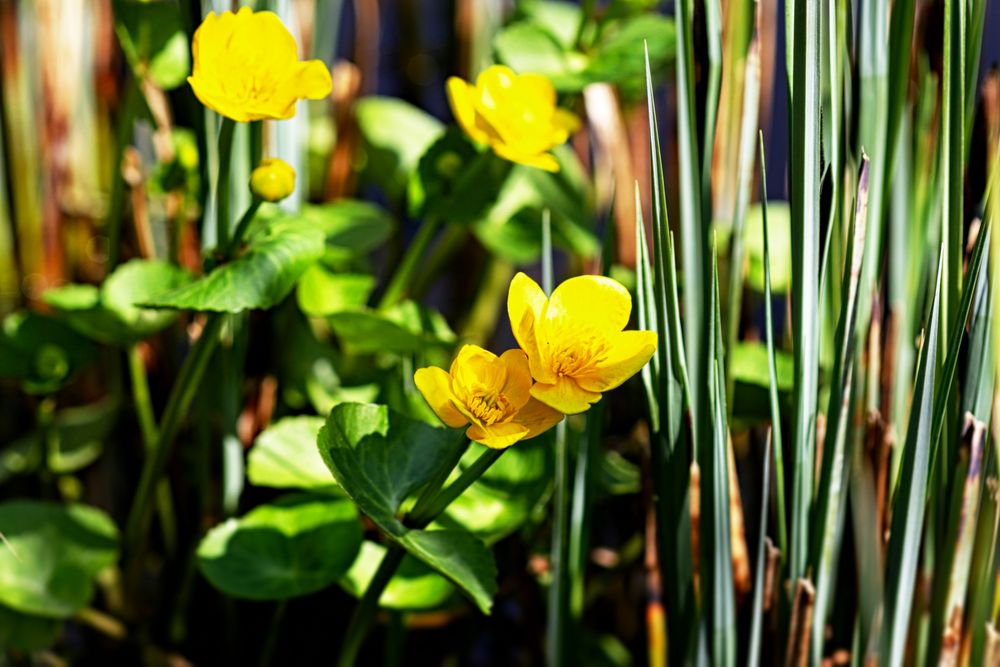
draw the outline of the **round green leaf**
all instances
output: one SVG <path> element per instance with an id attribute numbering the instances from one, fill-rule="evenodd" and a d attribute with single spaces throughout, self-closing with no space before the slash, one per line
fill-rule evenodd
<path id="1" fill-rule="evenodd" d="M 234 597 L 259 600 L 280 600 L 308 594 L 325 588 L 344 574 L 354 560 L 361 544 L 362 530 L 355 507 L 348 500 L 298 494 L 258 507 L 239 519 L 230 519 L 212 529 L 200 543 L 197 553 L 202 572 L 215 587 Z"/>
<path id="2" fill-rule="evenodd" d="M 433 609 L 440 606 L 450 598 L 456 589 L 445 577 L 436 573 L 421 561 L 407 554 L 379 600 L 379 606 L 383 608 L 408 611 Z M 339 581 L 340 585 L 353 596 L 360 598 L 367 589 L 386 551 L 386 547 L 371 541 L 364 541 L 357 557 L 349 570 Z"/>
<path id="3" fill-rule="evenodd" d="M 310 416 L 296 416 L 282 419 L 263 431 L 257 438 L 248 455 L 246 473 L 250 482 L 258 486 L 277 488 L 294 488 L 312 490 L 336 490 L 336 483 L 316 447 L 317 434 L 325 421 L 320 417 Z"/>
<path id="4" fill-rule="evenodd" d="M 518 73 L 537 73 L 548 77 L 559 91 L 573 92 L 579 91 L 588 82 L 579 75 L 586 68 L 587 58 L 581 54 L 570 49 L 565 49 L 549 31 L 533 22 L 522 21 L 514 23 L 500 31 L 494 39 L 494 48 L 499 59 Z"/>
<path id="5" fill-rule="evenodd" d="M 105 513 L 95 508 L 79 504 L 63 505 L 45 501 L 15 500 L 0 504 L 0 531 L 5 535 L 8 544 L 0 543 L 0 603 L 18 612 L 52 618 L 65 618 L 85 607 L 93 596 L 95 575 L 116 561 L 118 535 L 115 525 Z"/>
<path id="6" fill-rule="evenodd" d="M 409 175 L 415 168 L 420 157 L 427 149 L 444 131 L 444 126 L 440 121 L 415 106 L 396 98 L 372 96 L 360 100 L 355 107 L 357 121 L 366 146 L 367 162 L 364 173 L 394 197 L 404 192 Z"/>

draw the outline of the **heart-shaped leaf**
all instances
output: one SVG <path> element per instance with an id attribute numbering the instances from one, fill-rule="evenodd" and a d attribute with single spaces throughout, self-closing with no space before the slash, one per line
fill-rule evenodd
<path id="1" fill-rule="evenodd" d="M 294 488 L 317 491 L 334 491 L 338 487 L 315 445 L 317 434 L 325 421 L 319 416 L 297 416 L 284 418 L 263 431 L 256 439 L 248 455 L 246 472 L 249 480 L 253 485 L 276 488 Z"/>
<path id="2" fill-rule="evenodd" d="M 183 287 L 156 296 L 145 301 L 146 305 L 165 308 L 235 313 L 250 309 L 266 309 L 277 305 L 292 289 L 302 273 L 322 255 L 324 247 L 324 235 L 322 231 L 302 220 L 279 220 L 259 228 L 250 236 L 248 251 L 237 259 L 218 267 L 203 277 Z"/>
<path id="3" fill-rule="evenodd" d="M 355 559 L 362 540 L 362 530 L 355 507 L 345 499 L 295 494 L 258 507 L 239 519 L 230 519 L 212 529 L 200 543 L 197 553 L 201 570 L 210 582 L 225 593 L 235 597 L 259 600 L 280 600 L 308 594 L 325 588 L 344 574 Z"/>
<path id="4" fill-rule="evenodd" d="M 0 604 L 27 614 L 52 618 L 65 618 L 85 607 L 93 596 L 95 575 L 116 561 L 118 535 L 115 525 L 105 513 L 95 508 L 79 504 L 63 505 L 51 502 L 24 500 L 15 500 L 0 504 L 0 529 L 8 542 L 0 544 Z"/>
<path id="5" fill-rule="evenodd" d="M 341 404 L 333 409 L 319 434 L 318 443 L 321 454 L 343 490 L 380 529 L 414 555 L 461 587 L 484 612 L 488 613 L 496 587 L 494 566 L 491 554 L 481 540 L 464 530 L 409 530 L 397 517 L 403 502 L 441 472 L 441 467 L 449 464 L 466 445 L 464 438 L 458 438 L 453 431 L 435 428 L 391 411 L 386 406 L 370 404 Z"/>
<path id="6" fill-rule="evenodd" d="M 369 274 L 341 273 L 333 272 L 321 263 L 317 263 L 307 270 L 300 279 L 296 293 L 299 306 L 303 312 L 310 316 L 321 317 L 352 309 L 363 308 L 375 286 L 375 278 Z"/>
<path id="7" fill-rule="evenodd" d="M 424 610 L 439 607 L 455 593 L 455 586 L 414 556 L 407 555 L 385 589 L 379 600 L 380 607 L 398 610 Z M 353 565 L 339 582 L 346 591 L 359 599 L 367 589 L 386 551 L 386 547 L 371 541 L 365 541 Z"/>

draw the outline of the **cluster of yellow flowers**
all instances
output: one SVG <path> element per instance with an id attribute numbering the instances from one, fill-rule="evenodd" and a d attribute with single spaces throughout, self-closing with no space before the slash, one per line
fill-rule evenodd
<path id="1" fill-rule="evenodd" d="M 430 407 L 447 426 L 458 428 L 469 425 L 466 436 L 491 448 L 502 448 L 539 435 L 559 422 L 564 415 L 584 412 L 607 391 L 617 387 L 641 369 L 651 359 L 657 345 L 654 331 L 623 331 L 631 314 L 631 295 L 615 280 L 600 276 L 579 276 L 564 281 L 548 299 L 537 283 L 521 272 L 511 282 L 508 297 L 508 311 L 515 337 L 521 349 L 509 350 L 498 356 L 473 344 L 462 347 L 448 372 L 434 366 L 416 371 L 414 381 Z"/>

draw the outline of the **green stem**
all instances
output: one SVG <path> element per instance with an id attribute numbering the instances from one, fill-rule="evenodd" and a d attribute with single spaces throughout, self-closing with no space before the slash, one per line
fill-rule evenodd
<path id="1" fill-rule="evenodd" d="M 406 551 L 398 545 L 394 544 L 388 549 L 349 623 L 341 650 L 340 656 L 337 663 L 338 667 L 351 667 L 355 664 L 357 655 L 377 612 L 379 599 L 406 555 Z"/>
<path id="2" fill-rule="evenodd" d="M 134 344 L 128 347 L 127 353 L 133 401 L 144 447 L 147 456 L 153 453 L 157 437 L 157 428 L 149 390 L 147 372 L 138 345 Z M 168 552 L 173 553 L 176 547 L 176 526 L 175 515 L 169 485 L 162 479 L 156 486 L 156 500 L 164 543 Z"/>
<path id="3" fill-rule="evenodd" d="M 251 222 L 262 203 L 260 198 L 254 197 L 249 207 L 239 221 L 232 237 L 225 247 L 224 255 L 226 259 L 230 259 L 234 257 Z"/>
<path id="4" fill-rule="evenodd" d="M 487 448 L 469 467 L 465 469 L 455 481 L 436 495 L 434 499 L 428 503 L 426 509 L 419 514 L 415 512 L 411 513 L 409 524 L 416 528 L 424 528 L 444 512 L 451 503 L 484 474 L 487 469 L 497 461 L 507 449 L 495 449 Z"/>
<path id="5" fill-rule="evenodd" d="M 227 248 L 229 244 L 230 216 L 229 203 L 230 178 L 229 178 L 232 154 L 232 146 L 235 127 L 235 121 L 229 118 L 223 118 L 219 134 L 219 170 L 216 185 L 216 217 L 217 233 L 216 248 Z"/>
<path id="6" fill-rule="evenodd" d="M 419 517 L 427 514 L 430 505 L 440 493 L 451 474 L 459 463 L 468 447 L 457 449 L 455 455 L 451 461 L 446 465 L 442 465 L 436 476 L 430 480 L 417 500 L 414 506 L 409 513 L 410 517 Z M 466 439 L 463 433 L 463 439 Z"/>
<path id="7" fill-rule="evenodd" d="M 453 224 L 447 226 L 426 261 L 422 264 L 423 268 L 419 275 L 415 276 L 412 286 L 407 292 L 414 297 L 421 296 L 427 292 L 441 273 L 451 262 L 455 252 L 462 247 L 469 235 L 468 226 Z"/>
<path id="8" fill-rule="evenodd" d="M 406 251 L 396 271 L 393 275 L 379 303 L 379 309 L 384 309 L 396 304 L 407 292 L 414 279 L 417 269 L 440 225 L 438 220 L 430 218 L 423 222 Z"/>
<path id="9" fill-rule="evenodd" d="M 561 665 L 568 664 L 566 651 L 568 598 L 567 573 L 569 501 L 571 492 L 570 485 L 568 453 L 565 420 L 557 426 L 556 433 L 553 515 L 553 529 L 549 568 L 552 575 L 548 593 L 547 644 L 547 665 Z"/>
<path id="10" fill-rule="evenodd" d="M 406 553 L 405 549 L 394 542 L 386 553 L 350 621 L 338 661 L 338 667 L 349 667 L 353 665 L 378 608 L 378 600 L 401 563 Z M 430 489 L 444 482 L 453 470 L 453 466 L 443 466 L 447 474 L 440 474 L 431 481 L 407 518 L 407 525 L 415 529 L 422 529 L 434 521 L 459 496 L 487 470 L 507 450 L 488 448 L 447 487 L 431 495 Z"/>
<path id="11" fill-rule="evenodd" d="M 147 456 L 142 471 L 137 491 L 126 524 L 124 544 L 126 552 L 135 555 L 144 538 L 147 526 L 149 505 L 154 491 L 168 461 L 171 445 L 177 434 L 198 389 L 202 377 L 217 343 L 224 318 L 222 314 L 212 313 L 208 318 L 201 335 L 189 353 L 171 390 L 161 423 L 161 427 L 151 456 Z"/>

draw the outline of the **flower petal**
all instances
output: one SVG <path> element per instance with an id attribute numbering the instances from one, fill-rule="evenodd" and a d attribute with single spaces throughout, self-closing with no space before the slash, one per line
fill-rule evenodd
<path id="1" fill-rule="evenodd" d="M 465 81 L 457 77 L 450 77 L 447 81 L 447 96 L 453 113 L 459 124 L 468 136 L 479 143 L 488 143 L 489 139 L 485 132 L 477 126 L 477 116 L 475 104 L 476 89 Z"/>
<path id="2" fill-rule="evenodd" d="M 530 399 L 530 390 L 532 383 L 532 378 L 527 357 L 524 351 L 519 349 L 512 349 L 505 352 L 500 356 L 507 368 L 507 377 L 502 392 L 514 408 L 521 409 Z"/>
<path id="3" fill-rule="evenodd" d="M 581 336 L 599 332 L 605 333 L 620 332 L 628 323 L 631 310 L 631 297 L 627 289 L 615 280 L 602 276 L 585 275 L 568 279 L 554 289 L 545 318 L 547 327 L 553 334 L 561 336 Z"/>
<path id="4" fill-rule="evenodd" d="M 317 100 L 327 97 L 332 91 L 332 79 L 330 71 L 324 62 L 320 60 L 311 60 L 298 63 L 297 71 L 295 75 L 295 85 L 297 97 Z"/>
<path id="5" fill-rule="evenodd" d="M 507 381 L 507 365 L 491 352 L 475 345 L 463 345 L 452 364 L 450 374 L 455 382 L 453 389 L 458 399 L 464 400 L 468 397 L 464 393 L 471 393 L 476 389 L 500 390 Z"/>
<path id="6" fill-rule="evenodd" d="M 546 384 L 539 382 L 532 386 L 531 393 L 533 397 L 554 409 L 565 414 L 575 414 L 583 412 L 589 409 L 590 405 L 600 400 L 601 394 L 585 390 L 581 387 L 570 377 L 560 376 L 554 384 Z"/>
<path id="7" fill-rule="evenodd" d="M 565 417 L 562 413 L 532 397 L 526 405 L 516 414 L 513 421 L 528 427 L 529 431 L 523 439 L 530 439 L 543 433 L 559 422 Z"/>
<path id="8" fill-rule="evenodd" d="M 414 373 L 414 382 L 428 404 L 438 417 L 449 427 L 456 428 L 463 426 L 469 422 L 455 406 L 453 402 L 453 395 L 450 387 L 451 377 L 442 369 L 436 367 L 420 368 Z"/>
<path id="9" fill-rule="evenodd" d="M 526 437 L 529 432 L 529 427 L 513 422 L 505 422 L 492 425 L 484 425 L 474 424 L 467 429 L 466 434 L 469 439 L 480 443 L 494 449 L 502 449 L 510 446 Z"/>
<path id="10" fill-rule="evenodd" d="M 500 157 L 513 162 L 527 166 L 538 168 L 551 173 L 555 173 L 560 171 L 560 165 L 553 155 L 549 153 L 532 153 L 521 151 L 510 144 L 498 142 L 493 142 L 491 145 L 495 153 Z"/>
<path id="11" fill-rule="evenodd" d="M 548 300 L 539 285 L 524 273 L 520 272 L 515 275 L 510 284 L 507 305 L 510 322 L 515 338 L 528 357 L 531 373 L 536 380 L 555 382 L 555 377 L 541 365 L 535 329 L 536 322 L 541 318 Z"/>
<path id="12" fill-rule="evenodd" d="M 616 388 L 640 370 L 649 360 L 655 351 L 657 343 L 657 334 L 651 331 L 623 331 L 611 337 L 611 346 L 605 358 L 582 373 L 573 376 L 580 387 L 588 391 L 603 392 Z"/>

